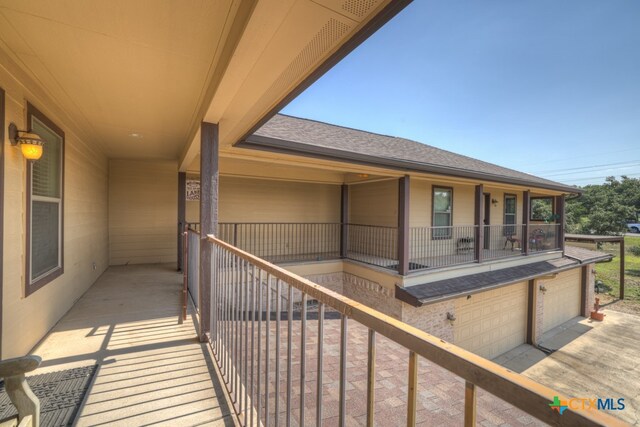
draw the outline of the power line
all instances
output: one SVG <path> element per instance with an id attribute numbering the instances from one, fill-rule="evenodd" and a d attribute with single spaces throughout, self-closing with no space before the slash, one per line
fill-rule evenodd
<path id="1" fill-rule="evenodd" d="M 635 160 L 631 161 L 613 163 L 587 166 L 580 167 L 551 170 L 544 171 L 532 172 L 534 174 L 545 174 L 550 173 L 571 171 L 580 170 L 585 170 L 595 168 L 607 167 L 614 166 L 627 165 L 632 166 L 636 166 L 640 165 L 640 160 Z"/>
<path id="2" fill-rule="evenodd" d="M 592 152 L 588 154 L 577 156 L 572 156 L 569 158 L 561 158 L 550 160 L 546 160 L 541 163 L 531 164 L 527 164 L 527 166 L 534 166 L 532 167 L 541 166 L 545 166 L 551 163 L 565 162 L 569 160 L 585 158 L 594 157 L 598 157 L 604 154 L 610 154 L 627 152 L 640 150 L 640 146 L 636 147 L 627 149 L 617 150 L 611 151 L 611 150 L 599 152 L 596 153 Z M 512 168 L 514 166 L 509 166 Z"/>
<path id="3" fill-rule="evenodd" d="M 579 178 L 575 179 L 563 180 L 563 182 L 569 182 L 582 181 L 589 180 L 604 179 L 609 177 L 613 175 L 609 175 L 607 176 L 593 177 Z M 635 174 L 623 174 L 624 176 L 629 177 L 640 176 L 640 172 Z"/>

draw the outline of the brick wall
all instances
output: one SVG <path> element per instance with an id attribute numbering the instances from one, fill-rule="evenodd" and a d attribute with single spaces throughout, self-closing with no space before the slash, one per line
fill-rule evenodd
<path id="1" fill-rule="evenodd" d="M 437 337 L 449 342 L 453 342 L 454 335 L 453 332 L 453 327 L 447 319 L 447 313 L 455 314 L 454 303 L 454 299 L 421 307 L 414 307 L 407 304 L 403 304 L 402 311 L 402 321 Z"/>
<path id="2" fill-rule="evenodd" d="M 588 317 L 593 309 L 595 301 L 595 264 L 590 264 L 586 266 L 587 274 L 586 294 L 585 305 L 584 310 L 587 317 Z"/>

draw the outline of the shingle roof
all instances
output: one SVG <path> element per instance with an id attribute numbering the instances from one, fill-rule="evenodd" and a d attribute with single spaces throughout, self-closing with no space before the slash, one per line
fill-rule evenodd
<path id="1" fill-rule="evenodd" d="M 408 139 L 378 134 L 301 118 L 277 114 L 239 146 L 269 149 L 286 152 L 387 166 L 397 169 L 413 170 L 465 177 L 471 177 L 493 181 L 518 184 L 550 189 L 566 192 L 579 193 L 578 189 L 559 183 L 448 151 Z"/>
<path id="2" fill-rule="evenodd" d="M 565 247 L 565 256 L 578 261 L 583 264 L 607 260 L 611 260 L 613 257 L 613 255 L 607 253 L 601 252 L 579 247 L 572 246 L 568 243 Z"/>
<path id="3" fill-rule="evenodd" d="M 556 273 L 579 265 L 577 261 L 564 257 L 555 260 L 543 261 L 495 270 L 450 278 L 429 283 L 404 287 L 396 286 L 395 297 L 411 305 L 418 307 L 463 295 L 468 295 L 532 279 L 543 275 Z"/>

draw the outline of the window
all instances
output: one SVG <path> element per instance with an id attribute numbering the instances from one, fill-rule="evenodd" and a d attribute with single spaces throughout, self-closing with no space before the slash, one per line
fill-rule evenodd
<path id="1" fill-rule="evenodd" d="M 434 227 L 444 227 L 442 228 L 435 228 L 433 232 L 433 239 L 446 239 L 451 238 L 452 232 L 452 197 L 453 189 L 444 187 L 433 187 L 433 217 L 432 222 Z"/>
<path id="2" fill-rule="evenodd" d="M 64 132 L 53 123 L 34 107 L 28 103 L 27 114 L 29 129 L 39 135 L 46 141 L 42 157 L 37 161 L 27 163 L 27 226 L 28 224 L 26 273 L 27 281 L 27 295 L 32 293 L 63 273 L 63 179 L 64 157 Z"/>
<path id="3" fill-rule="evenodd" d="M 531 198 L 530 221 L 550 221 L 553 217 L 554 206 L 553 205 L 553 197 L 537 197 L 535 198 Z"/>
<path id="4" fill-rule="evenodd" d="M 504 199 L 504 225 L 511 225 L 517 223 L 517 195 L 505 194 Z M 505 236 L 511 236 L 516 234 L 516 227 L 511 227 L 507 226 L 503 228 Z"/>

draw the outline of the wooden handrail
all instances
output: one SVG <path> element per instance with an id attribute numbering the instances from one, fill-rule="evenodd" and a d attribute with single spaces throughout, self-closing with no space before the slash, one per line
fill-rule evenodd
<path id="1" fill-rule="evenodd" d="M 568 398 L 549 388 L 486 359 L 436 337 L 356 301 L 339 294 L 228 244 L 212 235 L 207 235 L 208 241 L 261 269 L 269 274 L 350 318 L 401 345 L 410 351 L 444 368 L 463 379 L 470 384 L 483 389 L 538 419 L 551 425 L 566 426 L 625 426 L 624 422 L 600 411 L 594 410 L 577 411 L 567 408 L 562 415 L 550 409 L 549 405 L 557 395 L 562 401 Z"/>

